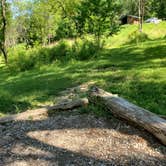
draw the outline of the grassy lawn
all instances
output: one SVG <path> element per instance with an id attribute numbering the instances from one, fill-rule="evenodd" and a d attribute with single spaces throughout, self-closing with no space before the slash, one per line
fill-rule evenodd
<path id="1" fill-rule="evenodd" d="M 55 96 L 57 96 L 59 92 L 65 89 L 85 82 L 92 81 L 96 82 L 97 85 L 104 89 L 117 94 L 140 106 L 158 114 L 166 115 L 166 41 L 164 37 L 166 34 L 166 23 L 161 23 L 164 25 L 157 25 L 165 28 L 159 28 L 158 31 L 162 34 L 156 33 L 157 34 L 152 33 L 152 25 L 156 30 L 156 26 L 150 24 L 145 27 L 145 31 L 151 30 L 149 34 L 150 39 L 140 44 L 127 44 L 127 38 L 125 34 L 129 32 L 129 29 L 135 30 L 136 26 L 126 27 L 115 37 L 107 40 L 107 46 L 101 53 L 101 55 L 94 59 L 86 61 L 75 61 L 75 60 L 64 63 L 55 63 L 50 65 L 42 66 L 40 68 L 14 74 L 10 74 L 5 66 L 0 66 L 0 115 L 2 116 L 9 113 L 15 113 L 23 111 L 30 108 L 35 108 L 45 104 L 52 104 L 54 100 Z M 117 42 L 119 39 L 119 45 Z"/>

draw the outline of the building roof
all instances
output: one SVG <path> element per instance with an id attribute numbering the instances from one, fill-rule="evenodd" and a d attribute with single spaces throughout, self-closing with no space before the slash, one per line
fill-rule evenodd
<path id="1" fill-rule="evenodd" d="M 126 15 L 134 18 L 138 18 L 139 20 L 139 17 L 138 16 L 130 15 Z"/>
<path id="2" fill-rule="evenodd" d="M 120 20 L 124 18 L 129 16 L 130 17 L 139 19 L 139 17 L 138 16 L 130 15 L 129 15 L 125 14 L 127 15 L 122 15 L 120 18 Z"/>

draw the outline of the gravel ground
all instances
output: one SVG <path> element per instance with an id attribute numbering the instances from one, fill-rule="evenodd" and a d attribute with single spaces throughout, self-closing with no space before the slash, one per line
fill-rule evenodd
<path id="1" fill-rule="evenodd" d="M 154 137 L 143 130 L 135 128 L 120 120 L 113 118 L 109 119 L 95 117 L 94 115 L 70 113 L 68 113 L 59 114 L 53 117 L 46 117 L 42 116 L 32 120 L 17 121 L 0 126 L 0 166 L 64 166 L 84 166 L 93 165 L 97 166 L 114 165 L 129 165 L 142 166 L 146 165 L 151 166 L 166 166 L 166 147 L 160 144 Z"/>
<path id="2" fill-rule="evenodd" d="M 90 114 L 81 114 L 76 110 L 74 111 L 59 113 L 51 117 L 47 117 L 46 115 L 37 116 L 29 119 L 25 118 L 21 120 L 0 125 L 0 166 L 92 166 L 103 166 L 107 165 L 114 166 L 130 165 L 135 166 L 166 166 L 166 147 L 163 145 L 151 135 L 142 129 L 134 127 L 124 122 L 113 117 L 109 119 L 103 118 L 98 118 Z M 89 85 L 94 83 L 92 82 L 87 84 L 87 83 L 80 86 L 68 89 L 62 92 L 58 98 L 55 98 L 55 104 L 59 101 L 73 99 L 71 98 L 76 98 L 83 94 L 87 91 Z"/>

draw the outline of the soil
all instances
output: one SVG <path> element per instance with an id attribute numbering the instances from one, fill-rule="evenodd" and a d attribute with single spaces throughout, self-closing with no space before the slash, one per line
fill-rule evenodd
<path id="1" fill-rule="evenodd" d="M 98 118 L 93 115 L 84 114 L 80 115 L 75 112 L 68 113 L 66 112 L 61 115 L 57 115 L 53 117 L 43 117 L 33 120 L 17 121 L 6 124 L 0 127 L 0 166 L 30 166 L 28 165 L 36 166 L 56 166 L 63 165 L 70 166 L 78 165 L 82 166 L 91 165 L 101 166 L 108 165 L 137 165 L 135 166 L 149 165 L 153 166 L 166 165 L 166 148 L 162 145 L 151 135 L 145 131 L 131 126 L 124 122 L 113 117 L 109 119 L 103 118 Z"/>
<path id="2" fill-rule="evenodd" d="M 73 111 L 68 111 L 61 113 L 61 112 L 51 116 L 43 115 L 30 119 L 21 119 L 17 121 L 10 122 L 0 125 L 0 166 L 92 166 L 103 166 L 107 165 L 116 166 L 126 165 L 139 166 L 166 166 L 166 147 L 151 135 L 142 129 L 132 126 L 121 120 L 111 117 L 107 118 L 103 117 L 97 117 L 93 114 L 80 114 L 80 111 L 75 110 Z"/>

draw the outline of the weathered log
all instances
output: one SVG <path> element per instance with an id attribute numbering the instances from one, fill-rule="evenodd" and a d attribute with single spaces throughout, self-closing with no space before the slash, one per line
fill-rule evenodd
<path id="1" fill-rule="evenodd" d="M 68 110 L 83 106 L 85 106 L 89 103 L 87 98 L 82 98 L 84 99 L 79 99 L 71 101 L 64 102 L 60 102 L 60 103 L 54 106 L 47 107 L 48 111 L 57 110 Z"/>
<path id="2" fill-rule="evenodd" d="M 137 125 L 144 128 L 145 129 L 149 132 L 151 133 L 157 138 L 165 145 L 166 145 L 166 120 L 161 118 L 153 113 L 149 111 L 135 105 L 122 98 L 107 92 L 103 90 L 96 87 L 93 87 L 89 92 L 89 101 L 95 104 L 99 104 L 102 105 L 108 109 L 114 115 L 121 118 L 136 124 Z"/>
<path id="3" fill-rule="evenodd" d="M 48 115 L 49 111 L 55 111 L 59 110 L 63 111 L 67 110 L 71 110 L 78 107 L 86 106 L 88 103 L 88 99 L 86 98 L 82 99 L 79 99 L 67 102 L 60 102 L 59 104 L 52 106 L 48 106 L 43 108 L 32 110 L 28 110 L 25 112 L 14 115 L 11 115 L 0 118 L 0 124 L 9 122 L 14 121 L 24 120 L 33 119 L 35 117 L 43 115 Z"/>
<path id="4" fill-rule="evenodd" d="M 166 116 L 164 115 L 159 115 L 160 118 L 166 119 Z"/>

